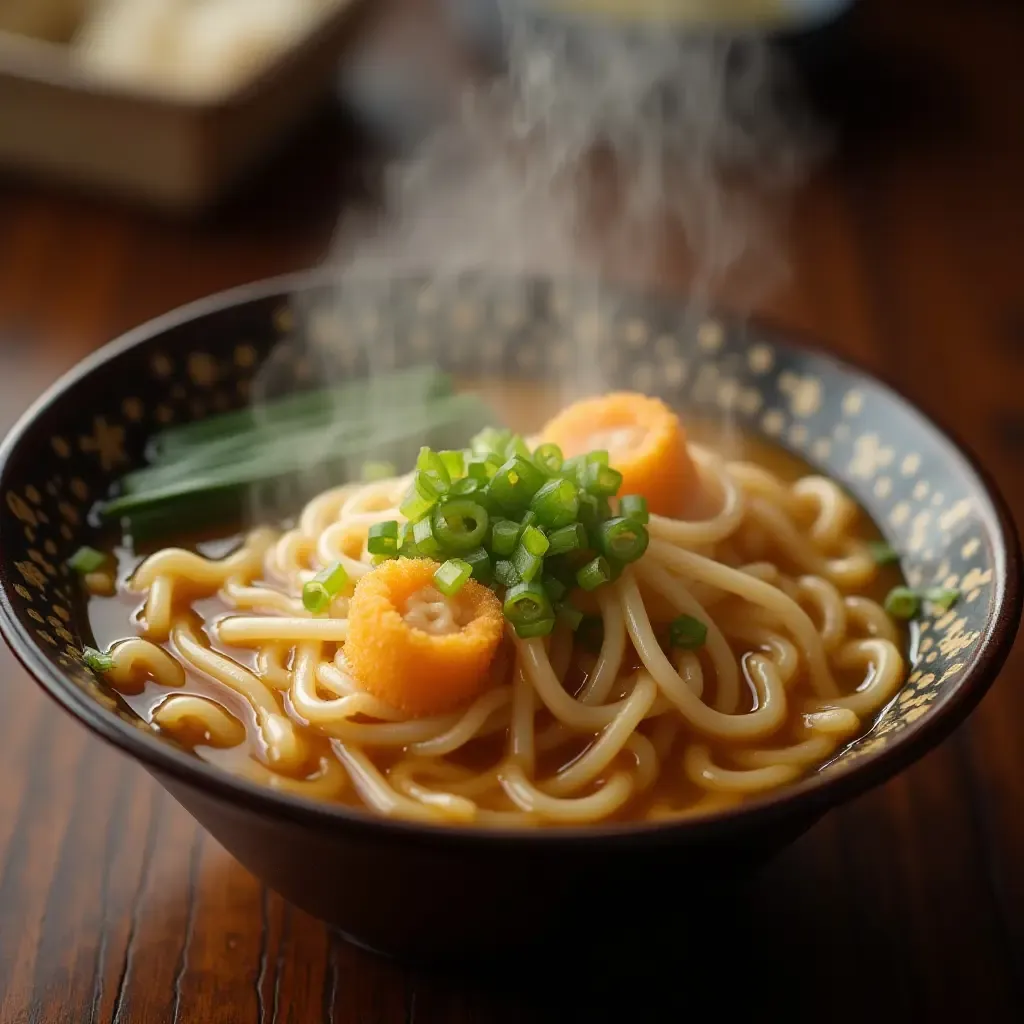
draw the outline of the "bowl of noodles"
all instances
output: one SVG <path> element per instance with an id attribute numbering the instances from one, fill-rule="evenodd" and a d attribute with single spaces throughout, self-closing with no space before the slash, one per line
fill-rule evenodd
<path id="1" fill-rule="evenodd" d="M 980 700 L 1009 651 L 1021 612 L 1017 535 L 997 492 L 964 449 L 887 386 L 764 325 L 692 317 L 673 299 L 559 280 L 482 277 L 346 280 L 312 274 L 248 287 L 177 311 L 100 350 L 47 391 L 4 441 L 0 474 L 2 633 L 33 678 L 80 722 L 142 764 L 247 868 L 288 899 L 369 948 L 414 958 L 489 955 L 623 916 L 640 926 L 679 899 L 692 906 L 692 884 L 645 902 L 646 878 L 699 878 L 707 891 L 731 885 L 838 805 L 883 782 L 943 739 Z"/>

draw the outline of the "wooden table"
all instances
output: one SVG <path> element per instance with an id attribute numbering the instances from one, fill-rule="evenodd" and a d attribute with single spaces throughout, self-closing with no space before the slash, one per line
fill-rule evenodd
<path id="1" fill-rule="evenodd" d="M 1024 1019 L 1024 653 L 1020 649 L 967 728 L 890 784 L 832 815 L 766 869 L 739 910 L 720 920 L 678 922 L 708 934 L 705 955 L 642 979 L 567 978 L 560 994 L 532 992 L 521 980 L 528 955 L 496 982 L 438 977 L 379 961 L 342 943 L 317 922 L 262 889 L 136 766 L 95 740 L 46 701 L 4 649 L 0 657 L 0 1022 L 21 1022 L 413 1022 L 662 1019 L 655 1002 L 685 1012 L 713 992 L 730 1009 L 759 1008 L 794 1019 L 1000 1022 Z M 851 143 L 840 159 L 801 194 L 795 210 L 792 281 L 770 304 L 769 313 L 888 374 L 912 396 L 940 396 L 948 419 L 993 470 L 1020 515 L 1024 509 L 1024 267 L 1024 9 L 999 2 L 868 3 L 859 20 L 871 57 L 855 69 L 860 89 L 844 107 Z M 203 226 L 174 225 L 116 205 L 5 180 L 0 187 L 0 413 L 7 423 L 45 384 L 91 349 L 137 323 L 194 297 L 315 261 L 333 228 L 345 137 L 323 124 L 228 213 Z"/>

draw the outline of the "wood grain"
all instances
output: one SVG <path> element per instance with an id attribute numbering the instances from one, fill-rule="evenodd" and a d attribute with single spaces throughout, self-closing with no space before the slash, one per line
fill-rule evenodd
<path id="1" fill-rule="evenodd" d="M 407 1022 L 514 1022 L 542 1020 L 658 1020 L 691 1012 L 713 992 L 733 1011 L 797 1020 L 1024 1020 L 1024 763 L 1024 653 L 1019 645 L 1000 681 L 964 730 L 892 783 L 830 816 L 747 885 L 716 919 L 666 922 L 665 958 L 615 977 L 558 974 L 560 965 L 523 960 L 488 978 L 443 977 L 393 965 L 352 948 L 260 886 L 137 767 L 91 738 L 44 699 L 4 649 L 0 658 L 0 1024 Z M 790 283 L 768 303 L 766 312 L 889 375 L 905 392 L 939 410 L 990 466 L 1019 516 L 1024 512 L 1024 82 L 1016 71 L 1024 43 L 1024 9 L 1000 2 L 903 3 L 863 0 L 856 27 L 863 53 L 830 79 L 832 106 L 846 128 L 841 156 L 801 192 L 793 214 Z M 351 142 L 330 113 L 222 214 L 200 225 L 165 221 L 116 204 L 0 179 L 0 416 L 7 425 L 43 386 L 87 352 L 128 327 L 208 292 L 313 263 L 331 238 Z M 568 935 L 566 947 L 616 943 L 616 935 Z M 700 940 L 681 962 L 673 939 L 684 933 Z M 652 880 L 651 899 L 662 885 L 694 885 L 683 878 Z"/>

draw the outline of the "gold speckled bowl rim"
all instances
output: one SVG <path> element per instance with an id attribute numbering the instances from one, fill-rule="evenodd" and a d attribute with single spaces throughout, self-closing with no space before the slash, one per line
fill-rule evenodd
<path id="1" fill-rule="evenodd" d="M 887 781 L 943 741 L 974 709 L 998 674 L 1012 646 L 1022 616 L 1021 553 L 1016 527 L 1000 491 L 973 453 L 933 416 L 920 408 L 875 373 L 822 352 L 810 337 L 762 320 L 751 320 L 780 350 L 808 350 L 845 378 L 867 385 L 919 421 L 919 426 L 939 440 L 972 484 L 993 545 L 994 609 L 979 643 L 946 699 L 890 738 L 890 742 L 856 760 L 839 772 L 817 774 L 739 805 L 692 819 L 547 828 L 538 830 L 486 829 L 385 819 L 360 810 L 281 793 L 224 772 L 148 732 L 134 728 L 93 700 L 49 660 L 15 614 L 10 595 L 12 580 L 0 577 L 0 632 L 22 665 L 51 698 L 102 739 L 142 762 L 147 769 L 259 813 L 339 833 L 369 831 L 401 841 L 443 845 L 626 843 L 692 845 L 801 819 L 811 819 Z M 0 446 L 0 490 L 4 490 L 11 456 L 31 433 L 37 418 L 60 403 L 66 391 L 83 378 L 158 335 L 236 305 L 280 296 L 284 299 L 331 281 L 329 272 L 309 271 L 260 281 L 203 298 L 150 321 L 102 347 L 64 374 L 25 412 Z M 672 296 L 653 292 L 650 297 L 663 303 Z"/>

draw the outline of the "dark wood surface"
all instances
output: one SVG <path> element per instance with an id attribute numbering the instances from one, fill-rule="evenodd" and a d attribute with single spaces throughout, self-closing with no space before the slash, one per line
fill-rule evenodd
<path id="1" fill-rule="evenodd" d="M 341 942 L 318 923 L 262 889 L 136 766 L 95 740 L 45 700 L 4 649 L 0 661 L 0 1022 L 156 1024 L 163 1022 L 512 1022 L 542 1020 L 658 1020 L 703 1010 L 709 995 L 722 1003 L 713 1016 L 754 1008 L 768 1019 L 1016 1022 L 1024 1016 L 1024 653 L 1019 647 L 991 694 L 961 732 L 897 780 L 830 816 L 752 881 L 742 900 L 719 919 L 679 921 L 679 929 L 708 936 L 696 958 L 621 979 L 564 976 L 550 992 L 529 985 L 530 954 L 489 980 L 440 977 L 380 961 Z M 866 47 L 836 98 L 847 138 L 843 152 L 799 195 L 793 226 L 793 277 L 767 312 L 889 375 L 908 393 L 942 407 L 950 424 L 981 454 L 1020 517 L 1024 507 L 1024 8 L 1011 2 L 890 3 L 865 1 L 856 28 Z M 329 240 L 346 181 L 351 184 L 351 141 L 329 113 L 226 212 L 203 224 L 173 224 L 115 204 L 0 179 L 0 418 L 7 425 L 43 386 L 87 352 L 138 322 L 214 290 L 315 262 Z M 653 879 L 648 899 L 656 900 L 659 885 L 699 886 L 698 878 Z M 569 944 L 617 942 L 611 935 L 566 935 Z"/>

